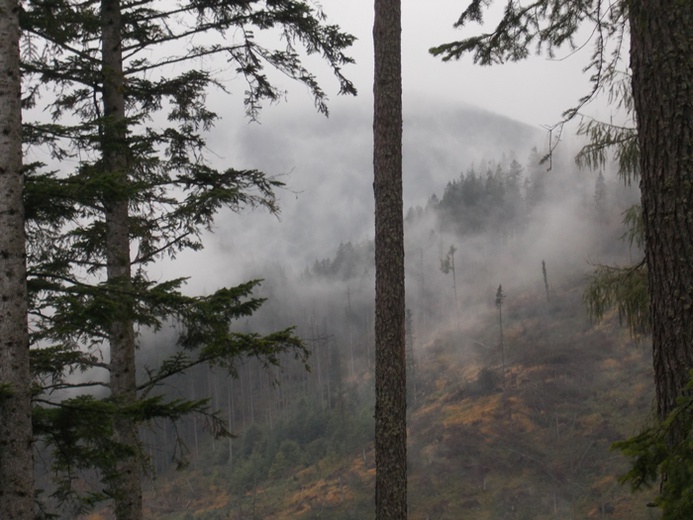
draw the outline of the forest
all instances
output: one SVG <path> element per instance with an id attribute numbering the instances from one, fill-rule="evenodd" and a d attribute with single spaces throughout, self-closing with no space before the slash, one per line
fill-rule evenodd
<path id="1" fill-rule="evenodd" d="M 331 5 L 308 0 L 0 0 L 0 497 L 0 518 L 19 519 L 372 518 L 383 520 L 466 518 L 577 518 L 684 519 L 693 514 L 693 415 L 693 261 L 691 171 L 693 152 L 693 5 L 593 0 L 569 2 L 509 0 L 502 11 L 493 1 L 473 0 L 449 21 L 462 39 L 420 46 L 427 59 L 461 68 L 525 61 L 533 54 L 558 63 L 582 51 L 587 91 L 543 130 L 472 105 L 446 101 L 441 92 L 414 93 L 406 63 L 416 40 L 403 31 L 403 1 L 373 0 L 372 39 L 365 60 L 360 39 L 327 16 Z M 372 76 L 362 72 L 372 57 Z"/>
<path id="2" fill-rule="evenodd" d="M 571 262 L 567 245 L 557 244 L 555 252 L 530 250 L 533 236 L 547 236 L 553 210 L 567 201 L 558 195 L 570 181 L 585 241 L 578 245 L 604 261 L 625 261 L 637 252 L 621 240 L 620 210 L 635 201 L 637 193 L 615 181 L 603 186 L 598 175 L 579 175 L 570 164 L 548 176 L 531 149 L 527 155 L 533 170 L 514 161 L 484 164 L 481 188 L 463 198 L 466 178 L 476 187 L 478 165 L 452 179 L 440 194 L 431 194 L 426 207 L 410 207 L 406 221 L 408 298 L 407 329 L 410 508 L 411 518 L 581 518 L 586 517 L 653 518 L 646 494 L 633 496 L 617 479 L 626 469 L 625 459 L 609 450 L 611 444 L 638 429 L 653 400 L 646 336 L 632 336 L 614 311 L 599 322 L 590 319 L 583 297 L 593 268 L 583 256 Z M 157 475 L 145 491 L 145 507 L 149 518 L 365 518 L 371 517 L 374 469 L 373 436 L 373 243 L 340 242 L 329 257 L 318 259 L 300 269 L 275 262 L 260 268 L 267 276 L 258 291 L 269 300 L 246 325 L 255 331 L 293 323 L 310 348 L 310 373 L 289 357 L 269 372 L 258 363 L 245 363 L 233 379 L 224 371 L 203 370 L 170 386 L 171 395 L 212 396 L 213 407 L 222 410 L 236 438 L 211 440 L 204 421 L 191 417 L 176 427 L 186 451 L 186 468 L 174 472 L 175 428 L 148 431 L 145 437 Z M 468 204 L 488 213 L 475 230 L 457 230 L 455 215 L 469 210 Z M 503 285 L 503 354 L 495 298 L 498 285 Z M 443 268 L 451 242 L 455 247 L 456 284 Z M 497 184 L 520 182 L 521 189 L 499 196 Z M 555 241 L 578 227 L 556 229 Z M 513 218 L 499 219 L 513 208 L 518 212 Z"/>

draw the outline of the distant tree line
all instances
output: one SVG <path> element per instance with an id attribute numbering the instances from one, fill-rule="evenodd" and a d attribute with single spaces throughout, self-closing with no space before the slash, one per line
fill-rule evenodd
<path id="1" fill-rule="evenodd" d="M 459 237 L 478 234 L 489 234 L 495 238 L 506 238 L 513 235 L 522 229 L 532 211 L 548 200 L 552 180 L 550 176 L 556 177 L 556 172 L 548 171 L 547 165 L 542 163 L 541 155 L 535 147 L 530 154 L 527 166 L 523 167 L 517 159 L 495 161 L 491 160 L 484 166 L 471 166 L 457 178 L 448 182 L 440 196 L 433 194 L 429 199 L 425 207 L 418 206 L 408 209 L 405 219 L 406 224 L 413 224 L 426 215 L 435 215 L 438 221 L 440 231 Z M 603 203 L 605 186 L 600 185 L 601 193 L 600 203 Z"/>

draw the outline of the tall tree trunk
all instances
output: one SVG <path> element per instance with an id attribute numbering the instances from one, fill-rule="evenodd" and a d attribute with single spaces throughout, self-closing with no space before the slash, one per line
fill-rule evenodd
<path id="1" fill-rule="evenodd" d="M 689 379 L 689 370 L 693 368 L 693 1 L 634 0 L 629 3 L 631 38 L 631 53 L 632 81 L 640 147 L 642 205 L 644 216 L 653 339 L 653 361 L 656 381 L 658 412 L 662 418 L 671 410 Z"/>
<path id="2" fill-rule="evenodd" d="M 136 401 L 135 340 L 131 299 L 128 295 L 131 283 L 131 270 L 129 228 L 128 161 L 127 124 L 125 116 L 124 83 L 121 36 L 122 25 L 120 0 L 101 0 L 101 12 L 103 28 L 102 41 L 102 69 L 104 85 L 103 98 L 103 166 L 104 184 L 108 186 L 109 192 L 105 194 L 104 206 L 106 226 L 106 255 L 108 284 L 114 291 L 111 296 L 114 301 L 109 333 L 110 353 L 110 386 L 113 399 L 122 406 Z M 115 500 L 115 512 L 117 520 L 142 520 L 141 466 L 137 425 L 133 419 L 121 416 L 115 419 L 115 442 L 128 447 L 131 452 L 120 459 L 115 469 L 110 490 Z"/>
<path id="3" fill-rule="evenodd" d="M 19 3 L 15 0 L 0 0 L 0 7 L 0 393 L 0 519 L 33 519 L 33 472 L 29 353 L 27 316 L 26 260 L 24 226 L 21 126 L 21 84 L 19 64 Z"/>
<path id="4" fill-rule="evenodd" d="M 374 185 L 375 207 L 376 319 L 375 327 L 376 369 L 375 449 L 376 453 L 376 519 L 407 519 L 406 419 L 405 309 L 402 180 L 402 95 L 401 72 L 401 5 L 399 0 L 375 0 L 375 15 L 373 33 L 375 54 L 374 99 Z"/>

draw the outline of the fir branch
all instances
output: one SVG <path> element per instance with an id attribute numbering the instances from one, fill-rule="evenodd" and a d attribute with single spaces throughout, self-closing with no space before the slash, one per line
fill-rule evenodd
<path id="1" fill-rule="evenodd" d="M 650 331 L 649 310 L 649 299 L 647 289 L 647 271 L 644 257 L 637 265 L 626 267 L 619 267 L 604 265 L 597 265 L 588 287 L 583 296 L 583 300 L 588 310 L 590 317 L 598 321 L 603 319 L 609 310 L 616 307 L 618 311 L 619 322 L 627 324 L 632 334 L 646 334 Z"/>

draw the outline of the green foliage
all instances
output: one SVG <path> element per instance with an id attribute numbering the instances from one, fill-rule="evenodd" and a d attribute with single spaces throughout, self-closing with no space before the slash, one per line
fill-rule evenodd
<path id="1" fill-rule="evenodd" d="M 654 500 L 653 504 L 662 509 L 662 520 L 683 520 L 693 517 L 693 381 L 689 381 L 683 395 L 678 398 L 676 406 L 665 419 L 658 421 L 638 434 L 626 440 L 614 443 L 613 447 L 632 460 L 631 469 L 620 478 L 622 483 L 628 483 L 633 490 L 650 488 L 659 482 L 659 492 Z"/>
<path id="2" fill-rule="evenodd" d="M 642 208 L 639 204 L 632 206 L 625 211 L 623 221 L 626 231 L 622 238 L 627 240 L 631 247 L 635 246 L 637 248 L 641 250 L 644 248 L 645 234 Z"/>
<path id="3" fill-rule="evenodd" d="M 321 260 L 316 260 L 310 270 L 306 269 L 306 274 L 318 277 L 327 278 L 332 278 L 344 280 L 349 280 L 354 277 L 362 275 L 374 263 L 374 243 L 371 241 L 354 245 L 350 242 L 340 243 L 333 259 L 326 258 Z"/>
<path id="4" fill-rule="evenodd" d="M 305 446 L 310 443 L 320 438 L 325 436 L 328 428 L 329 412 L 325 410 L 316 402 L 312 400 L 302 399 L 296 404 L 295 410 L 291 410 L 291 416 L 283 418 L 276 427 L 281 432 L 277 439 L 294 441 L 301 446 Z"/>
<path id="5" fill-rule="evenodd" d="M 613 156 L 619 168 L 619 174 L 628 186 L 639 178 L 639 147 L 635 127 L 619 126 L 588 118 L 583 118 L 578 129 L 578 135 L 585 135 L 590 142 L 582 148 L 576 157 L 577 166 L 598 169 L 604 167 L 611 159 L 610 152 L 613 151 Z"/>
<path id="6" fill-rule="evenodd" d="M 454 255 L 457 249 L 452 244 L 449 250 L 445 256 L 440 261 L 440 269 L 443 274 L 448 274 L 454 271 Z"/>
<path id="7" fill-rule="evenodd" d="M 472 168 L 455 180 L 448 182 L 440 201 L 431 201 L 429 207 L 434 208 L 446 230 L 453 232 L 460 236 L 490 232 L 502 236 L 512 235 L 521 225 L 524 219 L 526 209 L 538 202 L 538 198 L 527 205 L 520 183 L 523 169 L 518 162 L 513 160 L 508 165 L 489 165 L 484 177 Z"/>
<path id="8" fill-rule="evenodd" d="M 647 281 L 647 272 L 645 264 L 642 262 L 638 265 L 627 267 L 618 267 L 603 265 L 598 266 L 591 275 L 590 282 L 583 296 L 590 317 L 600 321 L 610 309 L 617 307 L 620 322 L 627 324 L 632 334 L 647 334 L 650 330 L 649 305 L 649 297 Z"/>
<path id="9" fill-rule="evenodd" d="M 576 157 L 576 162 L 579 167 L 586 167 L 594 170 L 604 168 L 613 158 L 618 166 L 619 176 L 627 186 L 639 179 L 640 161 L 639 145 L 635 125 L 618 125 L 596 120 L 592 118 L 582 117 L 577 133 L 586 136 L 589 142 L 579 152 Z M 604 87 L 607 91 L 610 104 L 626 113 L 629 118 L 633 120 L 633 98 L 631 85 L 632 79 L 630 73 L 615 71 L 611 75 L 604 79 Z"/>
<path id="10" fill-rule="evenodd" d="M 626 28 L 626 2 L 620 1 L 606 5 L 602 0 L 571 0 L 567 2 L 554 0 L 535 0 L 529 3 L 511 0 L 506 3 L 503 15 L 492 31 L 430 48 L 430 52 L 446 61 L 459 59 L 467 53 L 471 54 L 475 63 L 488 65 L 519 61 L 527 58 L 532 53 L 540 54 L 545 53 L 553 59 L 559 49 L 566 47 L 572 51 L 578 47 L 575 39 L 578 31 L 585 24 L 592 27 L 593 50 L 590 63 L 584 70 L 591 71 L 592 91 L 579 100 L 578 104 L 564 113 L 566 120 L 574 117 L 579 111 L 617 72 Z M 457 29 L 472 23 L 483 23 L 484 12 L 494 0 L 472 0 L 454 25 Z"/>
<path id="11" fill-rule="evenodd" d="M 284 440 L 280 444 L 269 472 L 269 477 L 273 479 L 284 477 L 288 475 L 290 470 L 295 467 L 301 462 L 302 458 L 301 448 L 297 442 L 292 440 Z"/>
<path id="12" fill-rule="evenodd" d="M 3 383 L 1 384 L 0 385 L 0 400 L 3 400 L 12 397 L 14 394 L 12 389 L 12 385 L 8 383 Z"/>
<path id="13" fill-rule="evenodd" d="M 109 498 L 101 492 L 90 491 L 85 494 L 77 484 L 82 477 L 82 473 L 98 468 L 102 475 L 102 482 L 108 482 L 119 478 L 117 463 L 123 458 L 137 452 L 144 457 L 140 446 L 132 446 L 114 441 L 114 422 L 120 418 L 128 417 L 138 424 L 164 419 L 173 423 L 192 413 L 201 414 L 209 419 L 210 428 L 216 436 L 229 436 L 225 423 L 214 413 L 209 412 L 208 400 L 188 400 L 180 399 L 167 401 L 161 396 L 141 399 L 133 403 L 119 403 L 111 399 L 100 399 L 90 395 L 84 395 L 64 400 L 57 404 L 45 399 L 36 398 L 33 413 L 34 434 L 47 446 L 52 448 L 52 461 L 55 489 L 52 496 L 61 503 L 70 507 L 75 514 L 88 511 L 98 502 Z M 182 451 L 174 455 L 181 466 L 186 464 Z"/>
<path id="14" fill-rule="evenodd" d="M 265 479 L 267 475 L 263 470 L 263 466 L 262 454 L 257 450 L 248 458 L 235 465 L 230 480 L 230 486 L 235 490 L 242 492 L 246 492 L 252 490 L 260 481 Z"/>
<path id="15" fill-rule="evenodd" d="M 495 370 L 487 367 L 482 367 L 477 374 L 477 379 L 470 385 L 468 389 L 472 395 L 485 396 L 495 393 L 499 389 L 501 382 L 501 378 Z"/>
<path id="16" fill-rule="evenodd" d="M 432 54 L 442 56 L 443 60 L 459 59 L 466 52 L 473 52 L 474 62 L 484 65 L 525 59 L 534 47 L 538 53 L 545 49 L 552 57 L 557 48 L 565 44 L 575 47 L 574 39 L 579 23 L 587 18 L 596 3 L 592 0 L 578 0 L 567 3 L 548 0 L 538 0 L 527 5 L 523 5 L 515 1 L 508 2 L 501 20 L 493 32 L 438 46 L 431 49 Z M 483 23 L 483 12 L 492 2 L 488 0 L 472 0 L 454 25 L 459 28 L 470 22 Z"/>
<path id="17" fill-rule="evenodd" d="M 499 285 L 495 298 L 495 304 L 497 308 L 501 309 L 506 296 L 503 291 L 502 289 L 502 285 Z"/>
<path id="18" fill-rule="evenodd" d="M 152 393 L 167 379 L 202 363 L 221 366 L 235 374 L 237 361 L 255 356 L 267 366 L 278 365 L 284 353 L 292 353 L 305 363 L 308 353 L 291 328 L 264 335 L 232 331 L 233 321 L 252 315 L 264 301 L 251 295 L 259 280 L 221 289 L 205 297 L 184 294 L 185 278 L 153 282 L 148 278 L 147 267 L 163 258 L 175 258 L 183 249 L 201 250 L 203 234 L 211 228 L 218 211 L 261 207 L 278 213 L 274 191 L 284 184 L 257 170 L 214 167 L 207 161 L 205 136 L 219 117 L 207 108 L 206 97 L 211 88 L 224 89 L 207 58 L 223 58 L 247 84 L 244 100 L 248 117 L 256 119 L 264 101 L 277 102 L 285 93 L 267 74 L 272 68 L 309 88 L 318 111 L 327 114 L 326 94 L 303 62 L 304 55 L 319 54 L 335 75 L 341 94 L 357 93 L 340 69 L 353 61 L 345 52 L 355 39 L 327 21 L 320 8 L 301 0 L 223 2 L 194 0 L 172 4 L 150 1 L 121 3 L 120 41 L 123 57 L 122 90 L 113 94 L 124 99 L 126 117 L 114 123 L 106 108 L 107 87 L 113 82 L 102 61 L 103 21 L 98 2 L 75 0 L 32 0 L 24 3 L 20 21 L 23 29 L 22 56 L 25 108 L 40 107 L 53 119 L 49 123 L 26 121 L 24 135 L 27 147 L 42 147 L 64 170 L 47 173 L 39 163 L 26 166 L 25 206 L 32 334 L 36 400 L 36 431 L 55 452 L 54 468 L 61 484 L 56 498 L 76 503 L 77 495 L 72 486 L 74 468 L 99 470 L 104 484 L 113 481 L 116 461 L 140 451 L 138 446 L 121 446 L 112 438 L 119 418 L 140 425 L 159 419 L 175 421 L 191 413 L 204 415 L 216 435 L 228 433 L 206 400 L 168 400 Z M 61 401 L 62 389 L 109 387 L 97 376 L 76 385 L 68 376 L 93 369 L 110 370 L 101 356 L 111 336 L 114 322 L 156 331 L 166 324 L 178 325 L 178 350 L 144 375 L 132 391 L 138 398 L 128 403 L 86 395 Z M 127 230 L 131 251 L 109 251 L 107 220 L 113 216 L 113 203 L 127 201 L 127 213 L 121 223 Z M 105 268 L 119 254 L 133 275 L 126 279 L 116 277 Z M 77 510 L 84 511 L 105 495 L 88 493 Z M 111 160 L 116 153 L 127 171 L 112 171 Z M 281 41 L 276 49 L 261 41 Z M 256 31 L 271 35 L 256 39 Z"/>

